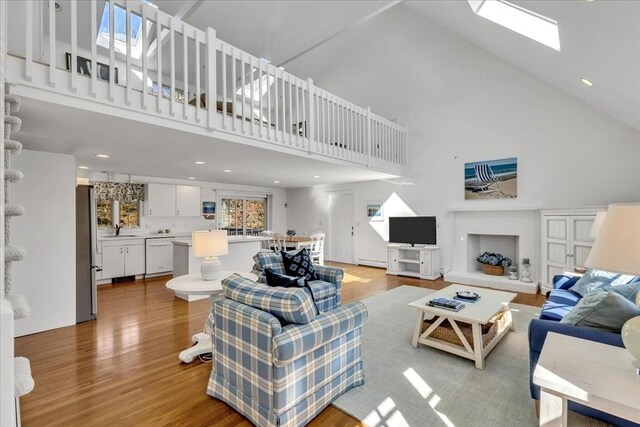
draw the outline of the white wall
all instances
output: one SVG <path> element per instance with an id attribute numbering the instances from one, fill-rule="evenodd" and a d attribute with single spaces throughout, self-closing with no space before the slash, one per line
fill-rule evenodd
<path id="1" fill-rule="evenodd" d="M 201 200 L 215 201 L 218 193 L 225 194 L 229 193 L 262 196 L 272 195 L 271 217 L 270 222 L 273 230 L 284 233 L 286 229 L 286 212 L 285 208 L 286 198 L 286 190 L 281 188 L 255 186 L 219 183 L 194 180 L 183 180 L 164 178 L 132 175 L 130 180 L 134 183 L 160 183 L 201 186 Z M 162 218 L 141 216 L 140 228 L 135 232 L 149 233 L 168 228 L 174 233 L 187 232 L 200 229 L 216 228 L 215 221 L 206 220 L 201 217 L 186 218 L 182 217 L 170 217 Z M 78 175 L 87 176 L 93 181 L 108 181 L 108 176 L 103 173 L 83 173 L 79 170 Z M 128 182 L 130 176 L 126 175 L 115 174 L 110 177 L 115 182 Z"/>
<path id="2" fill-rule="evenodd" d="M 76 320 L 76 264 L 75 193 L 76 165 L 74 156 L 24 150 L 21 154 L 12 158 L 12 166 L 24 173 L 23 183 L 11 185 L 11 202 L 25 206 L 26 212 L 24 216 L 13 219 L 11 225 L 11 242 L 26 249 L 28 255 L 25 260 L 13 263 L 13 293 L 27 296 L 32 315 L 15 321 L 16 336 L 20 336 L 75 324 Z"/>
<path id="3" fill-rule="evenodd" d="M 394 192 L 419 215 L 437 215 L 439 224 L 437 241 L 442 248 L 443 266 L 448 269 L 451 263 L 453 216 L 448 210 L 455 207 L 501 209 L 598 205 L 614 202 L 640 200 L 640 133 L 600 112 L 549 86 L 540 80 L 421 17 L 413 16 L 402 7 L 394 7 L 380 16 L 364 29 L 338 41 L 344 49 L 341 58 L 333 58 L 331 67 L 321 75 L 313 76 L 316 84 L 359 105 L 370 105 L 373 111 L 385 117 L 399 117 L 409 131 L 409 163 L 405 177 L 393 183 L 379 182 L 288 190 L 288 228 L 305 229 L 323 228 L 326 216 L 326 191 L 351 188 L 355 193 L 358 220 L 356 249 L 358 258 L 384 261 L 386 257 L 383 239 L 367 224 L 363 206 L 367 200 L 385 200 Z M 518 157 L 518 199 L 464 201 L 464 162 Z M 322 48 L 311 54 L 323 54 Z"/>

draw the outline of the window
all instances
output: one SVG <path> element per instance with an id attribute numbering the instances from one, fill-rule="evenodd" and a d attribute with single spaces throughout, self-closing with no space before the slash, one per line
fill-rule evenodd
<path id="1" fill-rule="evenodd" d="M 119 6 L 114 4 L 114 48 L 116 52 L 126 55 L 126 41 L 127 33 L 126 10 Z M 140 59 L 142 51 L 141 39 L 142 29 L 142 18 L 132 12 L 131 17 L 131 56 L 136 59 Z M 104 7 L 96 41 L 98 45 L 108 49 L 110 48 L 110 6 L 107 0 Z M 147 25 L 147 34 L 149 34 L 151 29 L 151 25 Z"/>
<path id="2" fill-rule="evenodd" d="M 138 227 L 140 224 L 140 203 L 144 198 L 144 184 L 122 183 L 94 181 L 93 183 L 95 191 L 97 224 L 99 228 L 112 228 L 117 224 L 124 227 Z"/>
<path id="3" fill-rule="evenodd" d="M 560 44 L 558 26 L 557 21 L 538 14 L 534 12 L 503 0 L 467 0 L 471 7 L 474 13 L 495 23 L 518 33 L 554 49 L 560 51 Z"/>
<path id="4" fill-rule="evenodd" d="M 237 235 L 256 236 L 267 228 L 267 198 L 241 197 L 225 197 L 220 200 L 220 220 L 219 227 L 223 230 L 227 230 L 230 236 Z"/>
<path id="5" fill-rule="evenodd" d="M 139 201 L 123 201 L 118 204 L 120 204 L 119 212 L 120 226 L 127 227 L 139 227 Z"/>
<path id="6" fill-rule="evenodd" d="M 99 228 L 115 227 L 112 220 L 113 216 L 113 200 L 106 200 L 96 199 L 97 215 L 97 224 Z"/>

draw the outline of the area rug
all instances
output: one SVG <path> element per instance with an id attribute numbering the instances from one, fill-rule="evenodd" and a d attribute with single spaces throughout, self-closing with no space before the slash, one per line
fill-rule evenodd
<path id="1" fill-rule="evenodd" d="M 508 333 L 486 358 L 484 371 L 476 369 L 473 361 L 421 345 L 417 348 L 411 347 L 411 342 L 415 313 L 407 304 L 428 294 L 433 290 L 408 286 L 402 286 L 361 301 L 367 306 L 369 318 L 363 328 L 363 353 L 366 384 L 351 390 L 333 402 L 336 407 L 370 426 L 454 426 L 458 427 L 477 426 L 538 426 L 533 401 L 529 394 L 529 374 L 527 329 L 530 320 L 538 315 L 539 308 L 512 303 L 515 331 Z"/>

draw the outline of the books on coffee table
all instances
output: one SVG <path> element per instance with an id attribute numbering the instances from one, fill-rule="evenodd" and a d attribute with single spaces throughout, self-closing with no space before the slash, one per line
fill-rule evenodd
<path id="1" fill-rule="evenodd" d="M 457 312 L 463 309 L 466 306 L 461 302 L 446 298 L 435 298 L 427 302 L 428 307 L 429 306 L 443 309 Z"/>

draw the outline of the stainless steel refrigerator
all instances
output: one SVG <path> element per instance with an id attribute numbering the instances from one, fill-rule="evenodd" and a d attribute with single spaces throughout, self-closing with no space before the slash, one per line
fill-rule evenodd
<path id="1" fill-rule="evenodd" d="M 97 224 L 94 188 L 90 185 L 77 185 L 76 190 L 76 319 L 77 323 L 96 319 L 97 313 L 97 302 L 96 271 L 101 271 L 97 263 Z"/>

